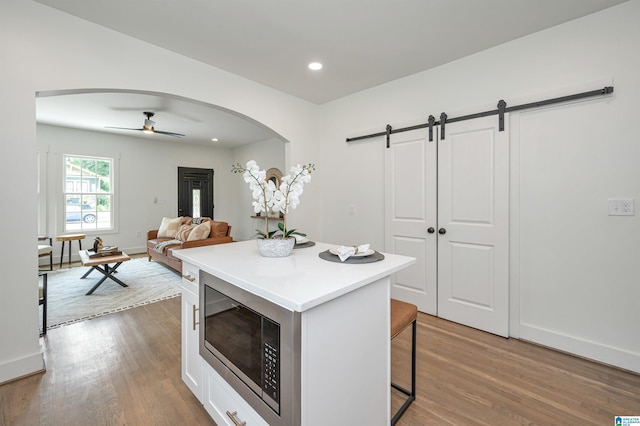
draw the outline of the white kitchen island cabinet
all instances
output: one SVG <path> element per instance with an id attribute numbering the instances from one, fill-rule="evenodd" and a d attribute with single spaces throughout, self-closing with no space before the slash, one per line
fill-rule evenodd
<path id="1" fill-rule="evenodd" d="M 312 426 L 365 424 L 370 425 L 388 425 L 390 420 L 390 275 L 415 263 L 415 258 L 384 253 L 385 258 L 377 262 L 362 264 L 348 264 L 322 260 L 318 254 L 336 246 L 322 243 L 306 248 L 295 249 L 287 258 L 264 258 L 259 254 L 255 240 L 240 242 L 182 250 L 174 253 L 188 266 L 183 285 L 190 292 L 185 294 L 193 300 L 194 282 L 190 281 L 196 269 L 207 274 L 298 315 L 300 320 L 298 366 L 295 376 L 300 379 L 293 400 L 296 408 L 293 420 L 281 424 Z M 248 426 L 278 423 L 271 411 L 264 415 L 265 409 L 251 398 L 242 398 L 248 393 L 242 388 L 239 393 L 225 379 L 225 372 L 219 373 L 197 354 L 199 341 L 185 337 L 193 334 L 193 306 L 183 303 L 183 341 L 183 364 L 183 378 L 205 407 L 217 424 L 234 426 L 245 421 Z M 196 367 L 185 373 L 185 366 L 202 366 L 202 371 L 198 377 Z M 185 363 L 184 357 L 192 360 Z"/>
<path id="2" fill-rule="evenodd" d="M 181 356 L 181 364 L 182 378 L 185 383 L 202 404 L 203 400 L 203 360 L 199 354 L 199 339 L 198 322 L 199 300 L 198 296 L 199 290 L 199 268 L 183 262 L 182 269 L 182 286 L 181 284 L 182 295 L 181 300 L 182 308 L 181 319 L 182 317 Z"/>

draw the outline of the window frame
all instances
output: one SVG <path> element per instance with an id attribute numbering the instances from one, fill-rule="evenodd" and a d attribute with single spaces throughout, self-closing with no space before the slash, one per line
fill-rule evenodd
<path id="1" fill-rule="evenodd" d="M 64 154 L 62 156 L 61 208 L 62 212 L 61 216 L 62 228 L 65 233 L 81 233 L 85 234 L 108 233 L 112 233 L 117 232 L 116 215 L 117 202 L 116 173 L 117 158 L 90 155 Z M 105 192 L 96 187 L 94 191 L 88 190 L 84 188 L 71 188 L 74 190 L 68 190 L 67 169 L 67 162 L 70 158 L 74 159 L 94 161 L 104 161 L 109 163 L 109 191 Z M 96 197 L 95 212 L 96 218 L 95 227 L 86 227 L 83 217 L 83 199 L 86 197 Z M 69 223 L 67 220 L 67 201 L 70 196 L 79 198 L 80 216 L 79 226 L 75 226 L 69 227 Z M 100 227 L 98 218 L 99 214 L 97 197 L 104 196 L 109 197 L 109 226 Z M 81 181 L 80 185 L 84 186 Z"/>

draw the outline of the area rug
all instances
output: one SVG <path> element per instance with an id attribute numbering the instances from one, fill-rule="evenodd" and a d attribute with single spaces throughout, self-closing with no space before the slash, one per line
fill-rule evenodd
<path id="1" fill-rule="evenodd" d="M 150 262 L 144 257 L 125 262 L 117 269 L 116 277 L 129 286 L 123 287 L 109 279 L 105 280 L 99 288 L 91 295 L 85 295 L 103 276 L 100 272 L 93 270 L 86 279 L 80 279 L 87 271 L 89 267 L 77 267 L 56 271 L 48 272 L 48 298 L 47 321 L 49 329 L 90 319 L 178 296 L 180 292 L 181 277 L 178 273 L 156 262 Z"/>

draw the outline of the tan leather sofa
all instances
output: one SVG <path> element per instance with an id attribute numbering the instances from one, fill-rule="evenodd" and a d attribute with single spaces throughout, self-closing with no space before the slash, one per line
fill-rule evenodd
<path id="1" fill-rule="evenodd" d="M 211 230 L 208 238 L 199 240 L 179 242 L 164 247 L 160 253 L 154 249 L 161 243 L 167 241 L 172 240 L 172 238 L 158 238 L 158 230 L 150 230 L 147 234 L 147 253 L 150 261 L 153 260 L 163 263 L 180 273 L 182 272 L 182 263 L 180 259 L 176 258 L 173 254 L 175 250 L 219 244 L 232 242 L 232 237 L 230 236 L 231 228 L 227 222 L 218 222 L 209 219 Z M 191 223 L 192 217 L 184 217 L 181 223 L 186 224 Z"/>

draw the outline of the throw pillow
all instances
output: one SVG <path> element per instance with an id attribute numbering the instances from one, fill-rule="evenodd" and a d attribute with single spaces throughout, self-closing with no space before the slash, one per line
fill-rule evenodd
<path id="1" fill-rule="evenodd" d="M 205 239 L 209 236 L 210 230 L 210 226 L 208 221 L 196 226 L 195 226 L 189 235 L 187 241 L 192 241 Z"/>
<path id="2" fill-rule="evenodd" d="M 178 230 L 174 238 L 177 240 L 184 242 L 187 241 L 189 236 L 191 232 L 196 226 L 197 225 L 181 225 L 178 229 Z"/>
<path id="3" fill-rule="evenodd" d="M 183 217 L 174 218 L 170 218 L 164 217 L 158 230 L 158 238 L 174 238 L 181 223 Z"/>

